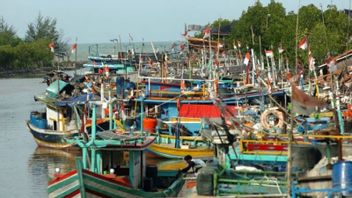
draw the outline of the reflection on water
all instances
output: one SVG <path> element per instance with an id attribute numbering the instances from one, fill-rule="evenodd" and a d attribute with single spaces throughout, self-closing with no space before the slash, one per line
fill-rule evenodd
<path id="1" fill-rule="evenodd" d="M 78 149 L 62 150 L 51 149 L 49 148 L 37 147 L 32 155 L 29 159 L 28 164 L 28 171 L 31 176 L 32 174 L 32 188 L 35 194 L 45 194 L 46 192 L 48 181 L 54 176 L 56 168 L 60 168 L 61 173 L 67 172 L 75 167 L 75 157 L 81 154 Z"/>
<path id="2" fill-rule="evenodd" d="M 1 161 L 0 166 L 0 197 L 33 197 L 37 198 L 43 197 L 47 197 L 47 186 L 49 178 L 53 176 L 55 168 L 59 167 L 62 172 L 66 172 L 74 168 L 74 162 L 75 156 L 79 155 L 79 150 L 56 150 L 45 148 L 37 148 L 32 136 L 25 126 L 25 120 L 29 119 L 30 111 L 34 110 L 43 109 L 45 106 L 34 101 L 33 96 L 44 92 L 47 86 L 42 83 L 42 78 L 34 78 L 32 79 L 0 79 L 0 157 Z M 153 156 L 148 157 L 147 164 L 165 163 L 161 166 L 165 168 L 176 167 L 170 164 L 165 159 L 157 158 Z M 185 167 L 182 161 L 176 162 L 182 165 L 176 165 L 177 169 Z M 175 162 L 169 162 L 172 164 Z"/>
<path id="3" fill-rule="evenodd" d="M 30 157 L 28 161 L 28 172 L 31 176 L 31 189 L 33 194 L 39 197 L 43 197 L 47 196 L 47 186 L 48 182 L 54 177 L 56 168 L 60 168 L 60 173 L 65 173 L 75 168 L 75 159 L 77 156 L 81 156 L 81 152 L 79 148 L 72 148 L 64 150 L 60 150 L 49 148 L 37 147 L 34 152 Z M 162 158 L 157 157 L 153 155 L 147 154 L 147 164 L 156 164 L 159 170 L 179 170 L 187 166 L 183 160 L 173 160 Z"/>

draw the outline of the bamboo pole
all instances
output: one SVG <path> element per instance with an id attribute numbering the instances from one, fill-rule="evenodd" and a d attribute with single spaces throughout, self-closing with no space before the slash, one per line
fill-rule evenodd
<path id="1" fill-rule="evenodd" d="M 289 131 L 287 132 L 289 132 L 288 136 L 289 136 L 288 152 L 287 171 L 287 177 L 288 197 L 291 197 L 292 189 L 292 151 L 293 133 L 293 119 L 294 115 L 292 109 L 291 110 L 290 115 L 291 119 L 290 121 L 291 127 Z M 297 45 L 298 41 L 298 32 L 299 16 L 300 0 L 298 2 L 298 6 L 296 24 L 296 33 L 295 52 L 295 64 L 296 68 L 298 63 L 297 57 L 298 59 L 298 49 Z M 291 105 L 292 103 L 292 93 L 291 95 Z M 291 94 L 292 92 L 292 85 L 291 87 Z"/>

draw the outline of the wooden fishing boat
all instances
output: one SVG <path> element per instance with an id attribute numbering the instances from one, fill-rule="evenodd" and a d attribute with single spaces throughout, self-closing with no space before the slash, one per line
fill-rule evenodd
<path id="1" fill-rule="evenodd" d="M 85 103 L 94 98 L 94 94 L 82 94 L 77 96 L 69 97 L 62 99 L 58 98 L 59 94 L 65 91 L 68 96 L 73 87 L 69 84 L 62 81 L 54 81 L 46 90 L 45 94 L 36 96 L 33 98 L 37 101 L 45 105 L 45 111 L 32 111 L 30 114 L 30 119 L 26 121 L 26 125 L 29 131 L 38 145 L 39 146 L 51 148 L 65 148 L 73 146 L 74 142 L 68 143 L 66 140 L 78 135 L 82 128 L 81 122 L 82 110 Z M 109 119 L 102 118 L 97 121 L 99 131 L 108 129 L 109 125 Z M 83 129 L 90 133 L 91 127 L 90 120 L 88 117 Z"/>
<path id="2" fill-rule="evenodd" d="M 54 148 L 64 148 L 69 147 L 73 145 L 72 143 L 67 143 L 64 139 L 74 136 L 78 134 L 78 130 L 75 121 L 74 109 L 69 106 L 61 106 L 56 104 L 60 100 L 57 98 L 60 93 L 64 92 L 68 93 L 74 89 L 70 84 L 60 80 L 58 80 L 51 83 L 47 89 L 45 94 L 34 97 L 35 101 L 39 101 L 45 105 L 45 111 L 40 112 L 36 111 L 32 111 L 30 115 L 30 119 L 26 121 L 26 125 L 36 142 L 40 146 Z M 87 96 L 83 96 L 82 98 L 87 98 Z"/>
<path id="3" fill-rule="evenodd" d="M 76 142 L 82 148 L 82 158 L 76 159 L 76 169 L 65 174 L 59 175 L 48 183 L 48 191 L 49 197 L 148 197 L 172 197 L 176 196 L 182 187 L 184 182 L 181 176 L 174 175 L 172 176 L 168 175 L 164 176 L 153 166 L 146 166 L 146 161 L 145 151 L 154 141 L 156 137 L 149 137 L 138 134 L 121 135 L 107 131 L 96 134 L 95 121 L 95 105 L 93 105 L 93 123 L 92 133 L 88 142 L 81 139 L 71 140 Z M 88 151 L 90 151 L 90 165 L 88 168 L 87 157 Z M 110 174 L 106 173 L 107 168 L 110 170 Z"/>
<path id="4" fill-rule="evenodd" d="M 102 74 L 107 67 L 108 71 L 112 74 L 127 74 L 136 73 L 136 69 L 134 65 L 129 60 L 120 58 L 113 55 L 101 55 L 97 56 L 89 56 L 88 59 L 90 61 L 82 66 L 88 69 L 94 73 L 99 73 L 99 69 L 100 70 Z"/>
<path id="5" fill-rule="evenodd" d="M 180 136 L 178 140 L 174 135 L 167 135 L 161 134 L 156 136 L 156 141 L 147 149 L 151 152 L 155 154 L 166 158 L 179 159 L 183 159 L 185 155 L 190 155 L 194 157 L 194 158 L 209 159 L 214 156 L 214 152 L 213 148 L 210 144 L 203 141 L 202 137 L 186 136 Z M 179 147 L 175 146 L 179 143 Z"/>

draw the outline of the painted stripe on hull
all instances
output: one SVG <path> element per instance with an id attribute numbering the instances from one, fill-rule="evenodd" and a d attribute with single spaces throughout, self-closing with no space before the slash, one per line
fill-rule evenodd
<path id="1" fill-rule="evenodd" d="M 109 178 L 97 177 L 97 174 L 84 170 L 83 173 L 83 181 L 85 190 L 88 197 L 131 197 L 135 198 L 150 197 L 154 198 L 159 197 L 165 197 L 176 196 L 180 190 L 184 182 L 182 178 L 177 179 L 169 188 L 163 191 L 159 192 L 146 192 L 142 190 L 136 189 L 131 188 L 119 185 L 113 181 L 109 181 Z M 49 185 L 48 190 L 49 197 L 80 197 L 79 188 L 80 190 L 77 171 L 74 174 L 66 178 L 64 178 L 68 175 L 63 176 L 63 180 L 54 181 Z"/>
<path id="2" fill-rule="evenodd" d="M 72 137 L 75 133 L 74 134 L 70 133 L 66 133 L 62 132 L 63 133 L 53 132 L 52 134 L 48 133 L 45 129 L 40 129 L 35 127 L 30 123 L 27 120 L 27 126 L 37 144 L 40 146 L 52 148 L 65 148 L 69 147 L 73 145 L 73 143 L 66 143 L 66 142 L 65 138 Z"/>
<path id="3" fill-rule="evenodd" d="M 76 194 L 75 191 L 79 190 L 79 186 L 78 175 L 77 173 L 60 181 L 54 183 L 48 186 L 48 191 L 49 197 L 61 197 L 68 196 L 71 194 Z"/>
<path id="4" fill-rule="evenodd" d="M 214 152 L 213 149 L 203 148 L 205 149 L 184 149 L 178 148 L 180 149 L 173 148 L 166 146 L 156 144 L 152 144 L 148 149 L 150 151 L 158 155 L 169 158 L 173 158 L 178 159 L 182 158 L 187 155 L 192 155 L 192 157 L 197 158 L 210 158 L 214 156 Z"/>
<path id="5" fill-rule="evenodd" d="M 39 145 L 37 146 L 52 148 L 66 148 L 74 146 L 73 142 L 72 144 L 68 143 L 49 143 L 38 139 L 34 137 L 35 142 Z"/>
<path id="6" fill-rule="evenodd" d="M 135 197 L 143 197 L 143 194 L 138 189 L 134 189 L 126 187 L 119 185 L 107 180 L 93 176 L 84 172 L 83 175 L 84 184 L 86 189 L 89 189 L 100 194 L 108 196 L 116 197 L 129 197 L 132 195 Z"/>

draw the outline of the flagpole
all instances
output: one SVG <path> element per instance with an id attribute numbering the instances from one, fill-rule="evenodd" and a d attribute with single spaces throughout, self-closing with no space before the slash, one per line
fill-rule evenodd
<path id="1" fill-rule="evenodd" d="M 253 49 L 254 45 L 254 37 L 253 26 L 251 26 L 251 29 L 252 43 L 251 53 L 252 57 L 252 83 L 254 86 L 255 82 L 255 66 L 254 51 Z"/>
<path id="2" fill-rule="evenodd" d="M 276 72 L 275 63 L 274 56 L 272 56 L 271 58 L 270 56 L 271 62 L 271 70 L 272 74 L 273 86 L 276 87 Z"/>
<path id="3" fill-rule="evenodd" d="M 261 37 L 259 34 L 259 44 L 260 56 L 261 66 L 261 70 L 264 71 L 264 60 L 262 54 L 262 48 L 261 41 Z"/>
<path id="4" fill-rule="evenodd" d="M 287 180 L 288 192 L 290 198 L 291 196 L 292 188 L 291 190 L 292 184 L 292 151 L 293 133 L 293 119 L 294 115 L 292 109 L 293 109 L 292 100 L 292 86 L 296 86 L 295 85 L 291 85 L 291 109 L 290 116 L 291 118 L 290 123 L 291 127 L 289 131 L 288 138 L 289 138 L 288 147 L 288 152 L 287 171 Z M 295 52 L 295 63 L 297 68 L 298 60 L 297 61 L 298 54 L 298 49 L 297 45 L 298 41 L 298 30 L 299 18 L 300 0 L 298 2 L 298 6 L 296 24 L 296 33 Z"/>
<path id="5" fill-rule="evenodd" d="M 268 79 L 271 79 L 271 75 L 270 66 L 269 60 L 267 54 L 266 57 L 267 66 L 268 74 Z"/>
<path id="6" fill-rule="evenodd" d="M 255 64 L 254 51 L 252 47 L 251 49 L 252 61 L 252 84 L 255 85 L 255 69 L 256 71 Z"/>
<path id="7" fill-rule="evenodd" d="M 74 76 L 76 76 L 77 70 L 76 72 L 77 68 L 77 48 L 78 50 L 77 45 L 78 37 L 76 37 L 75 42 L 76 46 L 75 53 L 75 57 L 74 68 L 75 68 L 74 72 Z"/>
<path id="8" fill-rule="evenodd" d="M 310 81 L 311 77 L 311 68 L 309 68 L 310 64 L 310 55 L 311 57 L 310 45 L 308 41 L 308 35 L 307 37 L 307 47 L 308 51 L 307 54 L 308 70 L 309 87 L 309 95 L 312 95 L 312 90 L 311 79 Z"/>

